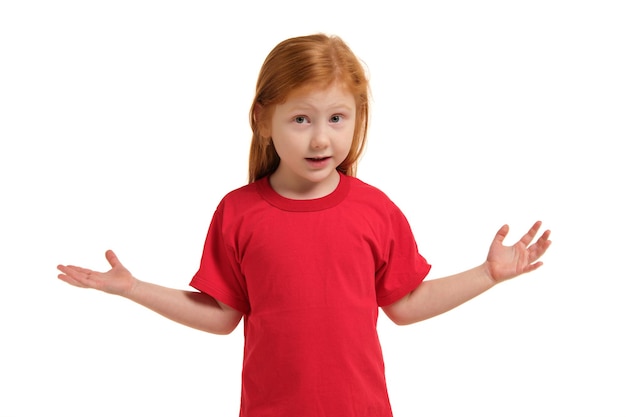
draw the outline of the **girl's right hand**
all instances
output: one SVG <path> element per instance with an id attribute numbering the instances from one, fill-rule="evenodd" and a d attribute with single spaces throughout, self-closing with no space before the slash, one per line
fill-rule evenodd
<path id="1" fill-rule="evenodd" d="M 132 275 L 121 263 L 113 251 L 108 250 L 105 255 L 112 268 L 107 272 L 103 273 L 80 267 L 71 265 L 58 265 L 57 269 L 62 272 L 58 278 L 67 283 L 74 286 L 84 288 L 92 288 L 112 294 L 123 296 L 127 296 L 138 282 Z"/>

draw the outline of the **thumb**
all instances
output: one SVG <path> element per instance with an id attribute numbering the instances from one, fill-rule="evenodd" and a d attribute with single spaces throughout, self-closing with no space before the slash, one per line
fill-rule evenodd
<path id="1" fill-rule="evenodd" d="M 105 254 L 105 256 L 112 268 L 119 267 L 123 266 L 122 265 L 115 253 L 111 250 L 107 250 Z"/>
<path id="2" fill-rule="evenodd" d="M 508 234 L 509 230 L 509 226 L 505 223 L 498 231 L 495 236 L 494 241 L 498 242 L 499 243 L 503 243 L 504 240 Z"/>

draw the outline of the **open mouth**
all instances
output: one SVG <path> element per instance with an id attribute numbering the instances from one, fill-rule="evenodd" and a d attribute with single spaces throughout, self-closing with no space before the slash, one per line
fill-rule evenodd
<path id="1" fill-rule="evenodd" d="M 310 158 L 305 158 L 308 160 L 314 162 L 318 162 L 326 160 L 330 158 L 331 157 L 314 157 Z"/>

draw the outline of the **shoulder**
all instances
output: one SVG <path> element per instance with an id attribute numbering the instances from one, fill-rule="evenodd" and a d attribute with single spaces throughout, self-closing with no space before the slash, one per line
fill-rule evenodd
<path id="1" fill-rule="evenodd" d="M 248 211 L 258 205 L 262 200 L 258 191 L 257 183 L 250 183 L 228 192 L 221 200 L 218 205 L 216 210 L 219 214 L 231 216 L 236 215 L 238 216 L 243 215 Z"/>
<path id="2" fill-rule="evenodd" d="M 406 217 L 399 207 L 390 198 L 386 193 L 377 187 L 354 177 L 349 177 L 350 187 L 349 197 L 347 198 L 344 207 L 355 220 L 364 221 L 369 224 L 378 224 L 385 228 L 390 228 L 395 224 L 400 224 L 406 222 Z"/>
<path id="3" fill-rule="evenodd" d="M 257 183 L 253 182 L 242 186 L 229 192 L 222 198 L 222 202 L 233 202 L 246 201 L 250 199 L 258 198 Z"/>
<path id="4" fill-rule="evenodd" d="M 392 200 L 388 196 L 386 193 L 377 187 L 355 177 L 347 177 L 350 184 L 350 197 L 358 201 L 366 203 L 368 205 L 381 205 L 387 207 L 396 207 Z"/>

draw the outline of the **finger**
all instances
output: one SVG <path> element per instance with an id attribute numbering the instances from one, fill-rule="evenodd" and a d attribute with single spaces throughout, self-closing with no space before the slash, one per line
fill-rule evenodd
<path id="1" fill-rule="evenodd" d="M 524 273 L 532 272 L 542 266 L 544 264 L 541 262 L 536 262 L 529 265 L 525 268 Z"/>
<path id="2" fill-rule="evenodd" d="M 541 257 L 547 250 L 550 246 L 552 242 L 548 239 L 551 232 L 546 231 L 539 239 L 536 243 L 529 248 L 530 257 L 533 261 Z"/>
<path id="3" fill-rule="evenodd" d="M 527 246 L 532 242 L 538 231 L 541 226 L 542 222 L 538 221 L 534 223 L 534 224 L 530 229 L 520 240 L 525 246 Z"/>
<path id="4" fill-rule="evenodd" d="M 542 235 L 539 240 L 541 241 L 548 242 L 549 242 L 549 238 L 551 234 L 551 232 L 550 230 L 546 230 Z"/>
<path id="5" fill-rule="evenodd" d="M 77 266 L 72 265 L 68 265 L 66 266 L 59 266 L 73 271 L 74 271 L 78 273 L 88 274 L 92 272 L 92 270 L 84 268 Z"/>
<path id="6" fill-rule="evenodd" d="M 541 237 L 537 240 L 536 245 L 539 246 L 547 248 L 551 243 L 549 239 L 551 233 L 549 229 L 543 233 Z"/>
<path id="7" fill-rule="evenodd" d="M 70 266 L 58 265 L 57 268 L 61 273 L 57 277 L 61 280 L 71 285 L 84 288 L 85 286 L 80 280 L 76 279 L 77 274 L 87 275 L 88 271 L 83 268 L 78 267 L 74 266 Z"/>
<path id="8" fill-rule="evenodd" d="M 88 269 L 70 265 L 66 266 L 60 265 L 56 268 L 64 274 L 61 274 L 69 280 L 62 279 L 70 284 L 75 285 L 72 282 L 80 284 L 75 286 L 78 286 L 89 287 L 88 282 L 89 278 L 93 272 Z M 61 278 L 60 274 L 58 278 Z"/>
<path id="9" fill-rule="evenodd" d="M 107 250 L 105 254 L 105 256 L 112 268 L 114 268 L 122 265 L 115 253 L 111 250 Z"/>
<path id="10" fill-rule="evenodd" d="M 494 239 L 494 242 L 503 243 L 504 240 L 508 234 L 509 230 L 509 226 L 505 223 L 498 231 Z"/>
<path id="11" fill-rule="evenodd" d="M 81 288 L 87 288 L 87 286 L 86 286 L 80 282 L 65 274 L 59 274 L 58 277 L 60 280 L 65 282 L 73 286 Z"/>

